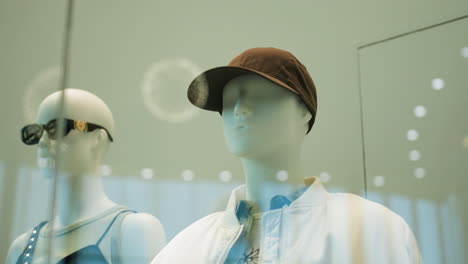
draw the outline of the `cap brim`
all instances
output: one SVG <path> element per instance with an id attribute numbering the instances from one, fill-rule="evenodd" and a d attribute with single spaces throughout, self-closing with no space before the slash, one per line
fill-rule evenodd
<path id="1" fill-rule="evenodd" d="M 296 94 L 298 94 L 293 88 L 281 81 L 271 76 L 261 72 L 237 66 L 221 66 L 206 71 L 197 76 L 190 84 L 187 93 L 189 101 L 194 105 L 202 109 L 214 111 L 222 112 L 222 98 L 224 86 L 231 80 L 239 76 L 247 74 L 256 74 L 261 76 L 291 91 Z"/>

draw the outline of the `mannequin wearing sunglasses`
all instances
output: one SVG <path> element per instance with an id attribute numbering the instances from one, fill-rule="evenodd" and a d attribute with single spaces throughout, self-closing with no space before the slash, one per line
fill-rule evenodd
<path id="1" fill-rule="evenodd" d="M 29 145 L 37 145 L 38 158 L 58 161 L 56 212 L 52 227 L 48 222 L 44 222 L 18 237 L 12 244 L 8 253 L 7 263 L 45 263 L 47 259 L 49 237 L 48 231 L 53 228 L 54 233 L 52 263 L 148 263 L 166 242 L 163 228 L 158 219 L 146 213 L 137 213 L 110 200 L 104 191 L 100 171 L 101 163 L 113 141 L 114 129 L 114 120 L 111 112 L 105 103 L 95 95 L 79 89 L 65 89 L 65 92 L 55 92 L 44 99 L 39 108 L 35 124 L 25 126 L 22 131 L 23 142 Z M 62 96 L 64 100 L 62 117 L 67 121 L 60 127 L 57 123 Z M 58 141 L 58 127 L 64 128 L 63 137 Z"/>

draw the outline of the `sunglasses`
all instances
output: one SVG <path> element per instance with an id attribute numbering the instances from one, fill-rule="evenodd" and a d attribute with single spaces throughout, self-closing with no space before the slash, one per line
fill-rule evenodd
<path id="1" fill-rule="evenodd" d="M 44 125 L 38 124 L 32 124 L 24 126 L 21 130 L 21 138 L 23 142 L 27 145 L 33 145 L 38 144 L 45 130 L 47 133 L 49 138 L 54 140 L 58 137 L 58 133 L 57 119 L 53 119 Z M 78 120 L 64 119 L 64 131 L 63 136 L 65 136 L 73 129 L 83 132 L 90 132 L 96 129 L 104 129 L 106 132 L 110 141 L 113 142 L 113 139 L 109 132 L 102 126 L 87 122 Z"/>

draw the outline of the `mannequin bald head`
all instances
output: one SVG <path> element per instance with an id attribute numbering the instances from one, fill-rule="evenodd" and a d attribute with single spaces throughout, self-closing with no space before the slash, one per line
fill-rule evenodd
<path id="1" fill-rule="evenodd" d="M 78 120 L 103 126 L 112 136 L 114 132 L 114 120 L 111 112 L 108 106 L 100 98 L 93 94 L 84 90 L 68 88 L 63 91 L 57 91 L 46 97 L 42 102 L 39 107 L 36 120 L 38 124 L 45 124 L 52 120 L 62 117 L 66 119 Z M 106 132 L 104 129 L 99 129 L 89 132 L 82 132 L 73 128 L 63 139 L 59 148 L 60 153 L 59 168 L 69 174 L 94 174 L 99 167 L 109 147 L 110 141 Z M 50 139 L 45 132 L 39 142 L 38 154 L 39 158 L 56 158 L 56 140 Z M 61 115 L 60 111 L 62 100 L 64 101 Z"/>
<path id="2" fill-rule="evenodd" d="M 51 94 L 44 99 L 40 105 L 36 120 L 39 123 L 44 124 L 51 120 L 59 117 L 59 111 L 62 95 L 64 96 L 63 112 L 62 117 L 77 120 L 82 120 L 100 125 L 107 129 L 112 136 L 114 133 L 114 121 L 112 113 L 104 101 L 95 95 L 87 91 L 73 88 L 68 88 L 63 91 L 58 91 Z"/>

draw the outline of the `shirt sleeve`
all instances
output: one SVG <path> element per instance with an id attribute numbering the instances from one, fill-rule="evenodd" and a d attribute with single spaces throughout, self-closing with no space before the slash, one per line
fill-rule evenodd
<path id="1" fill-rule="evenodd" d="M 419 250 L 418 244 L 414 235 L 412 231 L 406 222 L 402 219 L 405 227 L 406 237 L 406 250 L 408 255 L 409 261 L 409 263 L 416 264 L 423 264 L 424 262 Z"/>

